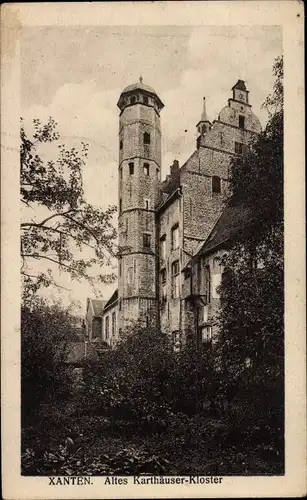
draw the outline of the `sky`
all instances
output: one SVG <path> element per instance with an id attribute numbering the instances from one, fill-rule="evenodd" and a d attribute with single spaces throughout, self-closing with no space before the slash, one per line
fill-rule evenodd
<path id="1" fill-rule="evenodd" d="M 210 120 L 215 119 L 231 95 L 231 87 L 240 79 L 245 80 L 254 112 L 265 126 L 267 116 L 261 105 L 272 89 L 273 82 L 272 69 L 275 58 L 282 54 L 282 32 L 279 26 L 103 26 L 66 27 L 22 27 L 21 50 L 21 108 L 28 132 L 33 118 L 44 120 L 51 116 L 57 121 L 62 143 L 69 147 L 78 147 L 82 141 L 89 145 L 88 161 L 83 173 L 86 200 L 94 205 L 103 208 L 117 203 L 118 133 L 118 110 L 116 103 L 123 88 L 143 77 L 143 82 L 153 87 L 165 105 L 161 113 L 162 141 L 162 178 L 168 173 L 170 164 L 177 158 L 181 166 L 195 150 L 196 136 L 196 124 L 200 119 L 203 97 L 206 97 L 207 111 Z M 86 283 L 74 283 L 65 276 L 57 276 L 57 280 L 67 289 L 47 291 L 48 295 L 68 305 L 73 301 L 80 303 L 80 311 L 84 311 L 86 298 L 94 297 L 92 288 Z M 100 292 L 105 299 L 109 298 L 117 284 L 101 287 Z"/>

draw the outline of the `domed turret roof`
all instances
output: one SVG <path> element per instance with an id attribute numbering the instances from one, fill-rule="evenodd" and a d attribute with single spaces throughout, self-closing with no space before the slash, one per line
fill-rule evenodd
<path id="1" fill-rule="evenodd" d="M 155 94 L 157 95 L 155 91 L 152 87 L 149 86 L 144 84 L 142 80 L 140 78 L 140 81 L 134 84 L 132 84 L 128 86 L 123 89 L 122 93 L 124 93 L 136 90 L 143 90 L 153 94 Z"/>
<path id="2" fill-rule="evenodd" d="M 150 86 L 143 83 L 143 80 L 141 76 L 139 80 L 137 83 L 136 83 L 129 85 L 122 90 L 124 91 L 121 92 L 119 100 L 117 104 L 121 110 L 124 103 L 125 94 L 128 94 L 135 91 L 142 91 L 148 94 L 150 94 L 155 97 L 155 102 L 157 102 L 159 110 L 163 108 L 164 106 L 163 102 L 161 100 L 156 92 L 153 87 Z"/>

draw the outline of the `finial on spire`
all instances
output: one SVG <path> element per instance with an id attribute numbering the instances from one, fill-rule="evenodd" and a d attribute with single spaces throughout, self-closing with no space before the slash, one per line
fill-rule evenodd
<path id="1" fill-rule="evenodd" d="M 140 83 L 143 83 L 143 79 L 142 74 L 139 78 Z"/>

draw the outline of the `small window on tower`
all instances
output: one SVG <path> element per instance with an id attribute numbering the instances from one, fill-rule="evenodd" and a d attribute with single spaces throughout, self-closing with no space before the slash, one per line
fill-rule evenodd
<path id="1" fill-rule="evenodd" d="M 150 168 L 148 163 L 144 163 L 143 167 L 144 173 L 146 176 L 149 176 L 149 168 Z"/>
<path id="2" fill-rule="evenodd" d="M 129 164 L 129 174 L 132 175 L 134 174 L 134 163 L 132 162 L 130 163 Z"/>
<path id="3" fill-rule="evenodd" d="M 145 210 L 149 210 L 150 208 L 150 200 L 148 199 L 144 199 Z"/>
<path id="4" fill-rule="evenodd" d="M 221 191 L 221 178 L 218 176 L 213 176 L 212 179 L 212 192 L 215 193 L 220 193 Z"/>
<path id="5" fill-rule="evenodd" d="M 123 212 L 122 211 L 122 199 L 119 199 L 119 213 Z"/>
<path id="6" fill-rule="evenodd" d="M 151 247 L 151 234 L 149 233 L 143 233 L 143 244 L 144 248 L 148 248 L 147 249 Z"/>
<path id="7" fill-rule="evenodd" d="M 244 129 L 245 125 L 245 117 L 241 115 L 239 115 L 239 128 Z"/>
<path id="8" fill-rule="evenodd" d="M 130 102 L 131 104 L 135 104 L 136 100 L 136 98 L 137 97 L 133 96 L 130 98 Z"/>
<path id="9" fill-rule="evenodd" d="M 123 142 L 124 141 L 120 140 L 120 150 L 124 149 L 123 148 Z"/>
<path id="10" fill-rule="evenodd" d="M 158 180 L 159 178 L 159 170 L 157 167 L 156 172 L 156 176 Z"/>
<path id="11" fill-rule="evenodd" d="M 149 97 L 145 96 L 143 98 L 144 105 L 145 103 L 147 106 L 148 102 L 148 98 Z"/>
<path id="12" fill-rule="evenodd" d="M 143 139 L 144 145 L 149 145 L 150 143 L 150 134 L 147 132 L 146 131 L 143 135 Z"/>

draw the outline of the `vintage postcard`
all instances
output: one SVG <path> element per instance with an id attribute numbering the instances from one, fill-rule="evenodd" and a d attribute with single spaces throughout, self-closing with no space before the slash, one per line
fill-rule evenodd
<path id="1" fill-rule="evenodd" d="M 1 16 L 2 302 L 2 484 L 4 499 L 43 499 L 293 497 L 306 494 L 306 453 L 304 159 L 303 3 L 296 1 L 200 2 L 4 3 Z"/>

